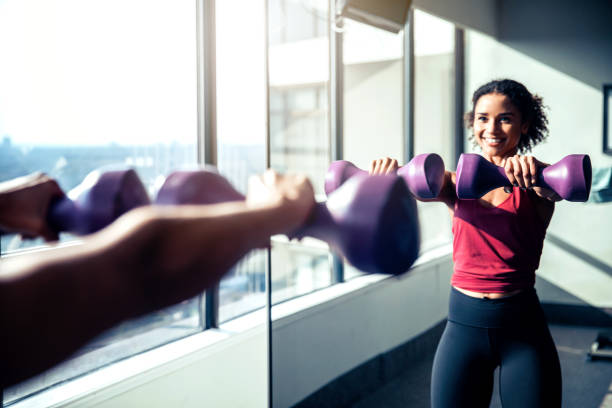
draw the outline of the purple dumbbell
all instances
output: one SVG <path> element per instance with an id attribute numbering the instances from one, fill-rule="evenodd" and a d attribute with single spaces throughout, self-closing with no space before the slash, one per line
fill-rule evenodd
<path id="1" fill-rule="evenodd" d="M 87 234 L 100 230 L 111 223 L 122 214 L 134 208 L 151 203 L 146 191 L 135 170 L 127 170 L 90 173 L 83 182 L 75 190 L 80 190 L 78 196 L 74 201 L 65 196 L 51 203 L 47 217 L 47 221 L 52 229 L 57 232 L 65 231 L 80 234 Z"/>
<path id="2" fill-rule="evenodd" d="M 289 235 L 292 238 L 312 237 L 323 240 L 346 257 L 348 261 L 358 269 L 371 273 L 400 274 L 408 270 L 418 255 L 420 240 L 416 204 L 403 181 L 399 178 L 391 175 L 387 176 L 369 177 L 365 175 L 357 175 L 346 182 L 336 191 L 330 195 L 326 203 L 317 203 L 306 224 Z M 231 201 L 241 201 L 246 198 L 234 189 L 228 181 L 216 172 L 201 170 L 196 171 L 178 171 L 169 175 L 159 192 L 156 200 L 156 204 L 210 204 Z"/>
<path id="3" fill-rule="evenodd" d="M 565 157 L 555 164 L 539 170 L 535 186 L 547 188 L 554 191 L 565 200 L 581 202 L 587 201 L 590 192 L 592 175 L 591 162 L 588 155 L 573 154 Z M 477 199 L 493 189 L 504 186 L 512 186 L 506 176 L 504 168 L 497 166 L 478 154 L 462 154 L 459 160 L 456 173 L 456 192 L 458 197 L 462 199 Z"/>
<path id="4" fill-rule="evenodd" d="M 407 164 L 397 170 L 397 174 L 403 178 L 412 194 L 419 198 L 426 199 L 436 198 L 442 188 L 445 170 L 443 161 L 441 157 L 434 153 L 429 154 L 420 154 L 416 156 Z M 331 163 L 326 174 L 325 181 L 325 192 L 329 195 L 344 183 L 348 179 L 357 174 L 368 174 L 368 172 L 360 169 L 350 162 L 343 160 L 339 160 Z"/>

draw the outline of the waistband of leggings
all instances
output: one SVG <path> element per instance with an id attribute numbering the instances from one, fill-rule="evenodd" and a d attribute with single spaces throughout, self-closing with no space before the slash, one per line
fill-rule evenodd
<path id="1" fill-rule="evenodd" d="M 472 326 L 486 328 L 500 328 L 531 323 L 543 317 L 543 313 L 534 287 L 532 287 L 512 296 L 495 299 L 486 299 L 471 297 L 459 291 L 453 287 L 450 295 L 448 320 L 457 323 Z"/>

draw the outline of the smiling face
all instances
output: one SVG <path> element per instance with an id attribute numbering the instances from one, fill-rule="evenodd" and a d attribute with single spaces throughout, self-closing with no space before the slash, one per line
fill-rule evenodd
<path id="1" fill-rule="evenodd" d="M 523 123 L 520 111 L 511 103 L 509 98 L 502 94 L 492 93 L 481 96 L 476 103 L 474 110 L 474 117 L 473 128 L 475 140 L 481 148 L 484 156 L 490 161 L 499 165 L 504 158 L 511 156 L 517 153 L 517 148 L 521 135 L 527 132 L 529 126 L 528 123 Z"/>

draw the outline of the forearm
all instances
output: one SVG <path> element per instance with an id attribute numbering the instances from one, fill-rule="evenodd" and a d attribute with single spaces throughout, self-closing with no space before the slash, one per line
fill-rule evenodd
<path id="1" fill-rule="evenodd" d="M 242 202 L 217 205 L 160 208 L 150 207 L 128 213 L 108 228 L 84 240 L 82 245 L 60 248 L 30 256 L 16 257 L 0 262 L 0 322 L 2 329 L 0 349 L 0 364 L 5 372 L 4 385 L 10 385 L 46 369 L 66 358 L 96 335 L 125 319 L 149 312 L 194 296 L 213 285 L 245 254 L 253 248 L 266 246 L 271 235 L 287 231 L 288 215 L 274 206 L 249 208 Z"/>
<path id="2" fill-rule="evenodd" d="M 0 265 L 0 323 L 3 328 L 0 346 L 0 359 L 3 370 L 5 384 L 12 384 L 23 380 L 50 367 L 66 358 L 97 334 L 120 321 L 117 311 L 123 308 L 129 297 L 114 271 L 110 270 L 108 260 L 101 249 L 88 245 L 60 249 L 30 256 L 25 259 L 14 258 L 2 261 Z"/>
<path id="3" fill-rule="evenodd" d="M 148 243 L 136 258 L 122 241 L 116 241 L 116 258 L 125 264 L 131 264 L 131 284 L 136 292 L 142 293 L 137 297 L 145 302 L 138 307 L 146 311 L 166 306 L 195 295 L 217 283 L 226 272 L 250 250 L 267 246 L 271 235 L 286 232 L 287 216 L 273 207 L 249 208 L 242 202 L 208 206 L 186 206 L 164 209 L 155 209 L 154 220 L 149 226 L 159 238 Z M 128 237 L 127 242 L 136 240 Z"/>

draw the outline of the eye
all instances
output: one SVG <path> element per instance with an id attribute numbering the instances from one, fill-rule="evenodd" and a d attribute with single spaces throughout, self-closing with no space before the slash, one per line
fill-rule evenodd
<path id="1" fill-rule="evenodd" d="M 511 121 L 509 117 L 502 117 L 501 119 L 500 117 L 500 122 L 505 123 L 510 123 Z"/>
<path id="2" fill-rule="evenodd" d="M 479 116 L 478 115 L 477 120 L 481 122 L 485 122 L 487 121 L 487 117 L 485 116 Z"/>

